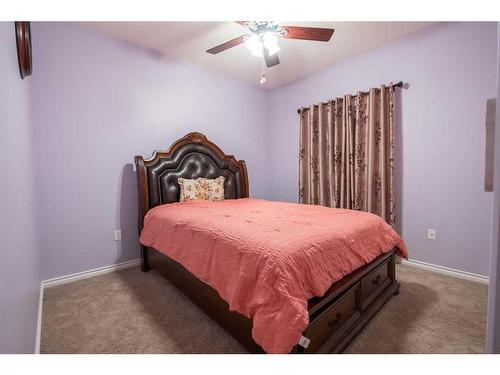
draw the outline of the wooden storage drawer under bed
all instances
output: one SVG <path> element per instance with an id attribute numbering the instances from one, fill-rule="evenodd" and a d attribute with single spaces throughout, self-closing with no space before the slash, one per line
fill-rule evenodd
<path id="1" fill-rule="evenodd" d="M 298 352 L 311 353 L 329 353 L 336 347 L 341 350 L 350 340 L 345 338 L 354 325 L 361 326 L 367 323 L 368 319 L 363 318 L 364 314 L 372 315 L 387 300 L 386 293 L 393 294 L 398 292 L 400 286 L 395 280 L 395 255 L 391 253 L 382 256 L 382 263 L 373 268 L 367 267 L 354 276 L 355 283 L 337 294 L 328 302 L 312 309 L 313 314 L 308 328 L 303 332 L 303 336 L 309 340 L 307 348 L 300 348 Z"/>
<path id="2" fill-rule="evenodd" d="M 323 312 L 313 320 L 305 331 L 303 335 L 309 339 L 310 343 L 304 352 L 315 353 L 328 341 L 333 344 L 340 339 L 345 332 L 350 328 L 360 315 L 360 311 L 357 307 L 357 302 L 359 290 L 359 284 L 356 284 L 338 299 L 331 308 Z"/>
<path id="3" fill-rule="evenodd" d="M 361 279 L 360 286 L 360 294 L 361 306 L 360 306 L 362 310 L 366 309 L 391 283 L 391 264 L 388 260 L 382 264 L 369 273 Z"/>

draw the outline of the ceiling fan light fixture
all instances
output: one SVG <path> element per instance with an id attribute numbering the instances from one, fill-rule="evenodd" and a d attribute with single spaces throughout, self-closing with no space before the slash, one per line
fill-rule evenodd
<path id="1" fill-rule="evenodd" d="M 260 83 L 264 84 L 266 80 L 265 73 L 265 69 L 273 67 L 281 63 L 277 54 L 280 50 L 278 43 L 278 38 L 287 39 L 293 39 L 325 42 L 329 42 L 335 29 L 327 28 L 323 28 L 299 26 L 292 26 L 280 25 L 274 21 L 237 21 L 235 22 L 247 28 L 247 33 L 216 46 L 206 51 L 206 52 L 214 55 L 244 43 L 252 55 L 260 58 L 261 72 L 261 78 Z"/>
<path id="2" fill-rule="evenodd" d="M 259 36 L 258 36 L 254 34 L 247 38 L 245 42 L 246 47 L 249 49 L 253 56 L 260 57 L 262 57 L 262 44 L 260 40 Z"/>

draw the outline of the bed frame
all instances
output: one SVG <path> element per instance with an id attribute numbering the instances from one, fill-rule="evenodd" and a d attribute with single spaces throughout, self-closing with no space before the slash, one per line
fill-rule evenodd
<path id="1" fill-rule="evenodd" d="M 293 348 L 292 353 L 337 353 L 342 351 L 391 297 L 399 293 L 400 284 L 396 281 L 395 266 L 395 248 L 333 284 L 323 297 L 315 297 L 309 300 L 308 305 L 310 323 L 302 335 L 307 339 Z M 139 234 L 142 230 L 144 217 L 148 210 L 158 205 L 179 202 L 179 193 L 178 178 L 215 178 L 219 176 L 225 176 L 225 199 L 245 198 L 249 196 L 247 172 L 245 162 L 225 153 L 201 133 L 193 132 L 174 142 L 167 151 L 156 151 L 150 159 L 145 159 L 141 156 L 134 157 L 137 171 L 139 206 Z M 228 305 L 213 288 L 198 279 L 177 262 L 153 248 L 141 246 L 141 268 L 144 273 L 154 268 L 165 277 L 252 353 L 263 353 L 262 348 L 253 341 L 251 333 L 252 327 L 251 320 L 236 312 L 230 311 Z"/>

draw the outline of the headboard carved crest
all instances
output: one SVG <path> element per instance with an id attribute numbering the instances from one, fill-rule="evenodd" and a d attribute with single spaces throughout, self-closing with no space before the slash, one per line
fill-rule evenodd
<path id="1" fill-rule="evenodd" d="M 184 138 L 194 143 L 201 143 L 205 141 L 207 141 L 207 137 L 203 134 L 198 132 L 190 132 L 192 133 L 188 133 Z"/>
<path id="2" fill-rule="evenodd" d="M 142 230 L 143 220 L 148 210 L 158 205 L 176 202 L 179 200 L 179 188 L 177 180 L 179 177 L 188 178 L 194 178 L 203 177 L 208 178 L 225 177 L 225 199 L 245 198 L 249 196 L 248 179 L 246 165 L 243 160 L 237 160 L 231 155 L 227 155 L 214 143 L 207 139 L 204 134 L 197 132 L 191 132 L 173 143 L 167 151 L 155 151 L 150 159 L 145 159 L 141 156 L 135 156 L 137 175 L 139 206 L 139 231 Z"/>

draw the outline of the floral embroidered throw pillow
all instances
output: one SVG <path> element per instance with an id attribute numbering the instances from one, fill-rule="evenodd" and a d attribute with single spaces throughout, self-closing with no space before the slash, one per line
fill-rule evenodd
<path id="1" fill-rule="evenodd" d="M 213 179 L 200 178 L 194 179 L 177 178 L 180 188 L 180 202 L 187 200 L 195 200 L 199 199 L 215 201 L 220 201 L 224 200 L 224 177 L 222 176 Z"/>

